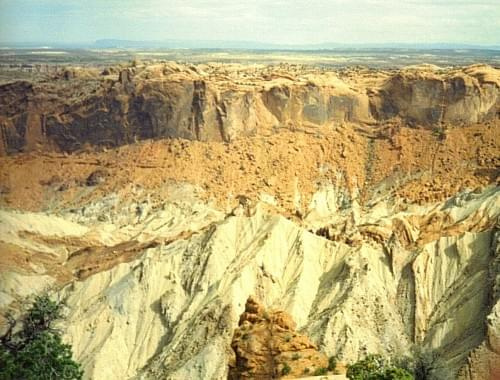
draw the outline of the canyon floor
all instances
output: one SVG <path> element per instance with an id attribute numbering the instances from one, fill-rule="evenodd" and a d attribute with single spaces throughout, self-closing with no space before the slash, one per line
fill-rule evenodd
<path id="1" fill-rule="evenodd" d="M 341 375 L 347 365 L 373 352 L 389 358 L 424 357 L 430 379 L 500 380 L 500 69 L 485 65 L 442 68 L 428 64 L 395 69 L 332 69 L 300 65 L 183 64 L 168 62 L 137 62 L 105 67 L 68 67 L 0 84 L 0 312 L 17 314 L 28 296 L 45 291 L 69 305 L 61 327 L 88 379 L 206 379 L 279 377 L 285 362 L 292 367 L 288 378 L 304 377 L 327 364 L 327 357 L 336 356 Z M 265 343 L 274 332 L 277 351 L 271 354 Z"/>

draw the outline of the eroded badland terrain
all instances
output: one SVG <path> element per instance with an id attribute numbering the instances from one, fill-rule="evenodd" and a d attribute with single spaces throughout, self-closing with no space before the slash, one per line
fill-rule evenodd
<path id="1" fill-rule="evenodd" d="M 280 375 L 285 362 L 291 367 L 288 377 L 300 377 L 326 366 L 328 356 L 336 355 L 340 369 L 371 352 L 390 357 L 410 356 L 417 350 L 428 352 L 430 379 L 500 379 L 500 187 L 500 70 L 487 65 L 447 68 L 423 65 L 391 70 L 354 68 L 331 70 L 299 65 L 137 63 L 98 68 L 67 67 L 29 80 L 13 80 L 0 85 L 0 310 L 15 314 L 25 297 L 48 289 L 69 306 L 64 323 L 65 337 L 89 379 L 178 379 L 269 378 Z"/>

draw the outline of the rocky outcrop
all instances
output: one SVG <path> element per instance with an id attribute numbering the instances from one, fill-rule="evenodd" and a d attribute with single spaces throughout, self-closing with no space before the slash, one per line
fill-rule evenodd
<path id="1" fill-rule="evenodd" d="M 441 71 L 436 68 L 412 68 L 403 70 L 392 77 L 379 89 L 378 96 L 374 97 L 375 113 L 379 119 L 385 119 L 398 116 L 413 124 L 421 124 L 431 126 L 439 126 L 443 124 L 462 125 L 479 122 L 498 117 L 500 100 L 498 95 L 500 84 L 497 70 L 479 65 L 469 67 L 462 70 Z"/>
<path id="2" fill-rule="evenodd" d="M 13 83 L 0 86 L 0 133 L 1 139 L 0 150 L 0 154 L 2 154 L 21 151 L 27 144 L 28 137 L 27 134 L 28 112 L 29 100 L 33 93 L 33 87 L 31 83 L 27 82 L 15 82 Z"/>
<path id="3" fill-rule="evenodd" d="M 246 302 L 244 313 L 240 317 L 239 326 L 235 331 L 231 345 L 235 355 L 234 362 L 230 363 L 228 379 L 258 379 L 291 378 L 303 377 L 314 373 L 320 369 L 324 369 L 324 374 L 327 374 L 328 358 L 317 350 L 317 346 L 305 336 L 297 333 L 295 329 L 296 325 L 289 315 L 282 311 L 272 311 L 268 312 L 251 296 Z"/>
<path id="4" fill-rule="evenodd" d="M 491 293 L 489 302 L 493 305 L 487 318 L 485 329 L 485 338 L 483 343 L 472 351 L 467 359 L 467 364 L 459 371 L 459 378 L 466 380 L 493 379 L 500 378 L 500 273 L 500 234 L 498 226 L 492 240 L 492 251 L 495 257 L 490 268 L 490 278 L 493 282 L 493 288 Z"/>
<path id="5" fill-rule="evenodd" d="M 319 77 L 309 79 L 304 85 L 298 86 L 294 83 L 269 86 L 262 94 L 265 107 L 269 110 L 280 124 L 285 125 L 290 124 L 298 126 L 302 124 L 323 125 L 327 123 L 339 123 L 351 121 L 360 122 L 367 122 L 372 121 L 368 108 L 368 97 L 360 91 L 353 90 L 337 78 L 331 76 Z"/>
<path id="6" fill-rule="evenodd" d="M 91 69 L 67 69 L 45 81 L 11 83 L 0 86 L 0 99 L 1 153 L 6 154 L 35 149 L 54 149 L 73 152 L 86 146 L 119 146 L 143 139 L 174 137 L 205 141 L 231 141 L 239 137 L 267 133 L 278 128 L 293 128 L 314 127 L 350 122 L 371 124 L 398 116 L 410 123 L 434 126 L 444 123 L 467 124 L 498 117 L 499 71 L 488 66 L 474 66 L 464 69 L 441 72 L 427 68 L 409 69 L 391 73 L 387 78 L 373 71 L 369 80 L 343 80 L 335 73 L 314 69 L 274 66 L 251 69 L 237 65 L 211 65 L 185 66 L 174 64 L 154 64 L 138 66 L 111 68 L 99 73 Z"/>

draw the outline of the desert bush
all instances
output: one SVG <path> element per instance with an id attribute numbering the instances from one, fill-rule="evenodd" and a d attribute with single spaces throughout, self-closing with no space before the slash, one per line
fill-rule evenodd
<path id="1" fill-rule="evenodd" d="M 330 356 L 328 360 L 328 368 L 327 366 L 328 371 L 334 371 L 336 367 L 337 363 L 336 357 L 334 356 Z"/>
<path id="2" fill-rule="evenodd" d="M 62 343 L 60 332 L 53 327 L 53 323 L 62 317 L 61 304 L 51 300 L 48 295 L 36 296 L 33 303 L 22 320 L 22 327 L 18 332 L 13 333 L 18 322 L 9 317 L 9 327 L 6 333 L 1 337 L 0 356 L 0 380 L 12 380 L 16 379 L 31 380 L 74 380 L 81 379 L 83 374 L 80 365 L 72 359 L 72 353 L 70 345 Z"/>
<path id="3" fill-rule="evenodd" d="M 445 380 L 450 378 L 450 375 L 447 370 L 439 365 L 438 355 L 435 351 L 417 346 L 412 349 L 412 358 L 405 361 L 400 367 L 406 368 L 413 373 L 416 380 L 427 380 L 435 378 Z"/>
<path id="4" fill-rule="evenodd" d="M 286 363 L 283 363 L 283 366 L 281 370 L 281 375 L 283 376 L 287 375 L 291 372 L 291 368 L 288 364 L 288 363 L 284 362 Z"/>
<path id="5" fill-rule="evenodd" d="M 326 368 L 319 368 L 315 370 L 313 374 L 315 376 L 319 376 L 326 375 L 328 373 L 328 369 Z"/>
<path id="6" fill-rule="evenodd" d="M 436 139 L 440 140 L 444 140 L 446 137 L 446 133 L 443 127 L 437 127 L 432 130 L 432 134 Z"/>
<path id="7" fill-rule="evenodd" d="M 364 359 L 357 362 L 355 364 L 349 365 L 346 375 L 348 379 L 353 380 L 413 380 L 414 378 L 412 374 L 408 370 L 388 364 L 381 355 L 369 355 Z"/>

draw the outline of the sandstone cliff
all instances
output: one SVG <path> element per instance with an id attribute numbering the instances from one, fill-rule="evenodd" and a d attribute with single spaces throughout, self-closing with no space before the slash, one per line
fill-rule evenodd
<path id="1" fill-rule="evenodd" d="M 440 70 L 433 68 L 406 69 L 385 74 L 370 71 L 361 75 L 348 75 L 315 69 L 289 66 L 260 66 L 251 69 L 238 65 L 209 65 L 187 66 L 175 64 L 156 64 L 111 68 L 99 73 L 92 69 L 67 70 L 43 81 L 10 83 L 0 86 L 0 120 L 1 134 L 0 153 L 8 154 L 42 148 L 73 152 L 88 145 L 107 146 L 118 146 L 143 139 L 166 137 L 176 137 L 206 141 L 230 141 L 245 136 L 259 134 L 278 128 L 294 129 L 309 126 L 333 125 L 350 122 L 374 124 L 397 116 L 413 124 L 441 127 L 443 123 L 469 124 L 495 118 L 498 113 L 499 71 L 487 66 L 473 66 L 458 70 Z"/>
<path id="2" fill-rule="evenodd" d="M 379 90 L 380 98 L 375 97 L 376 113 L 380 118 L 389 118 L 397 115 L 402 117 L 411 123 L 438 126 L 443 123 L 465 125 L 496 117 L 499 111 L 498 89 L 500 85 L 498 73 L 494 70 L 477 65 L 466 68 L 462 71 L 452 70 L 444 72 L 435 68 L 424 70 L 419 67 L 405 69 L 388 79 Z"/>

